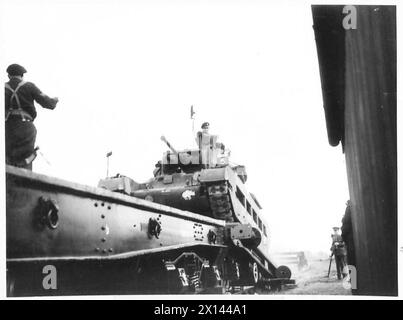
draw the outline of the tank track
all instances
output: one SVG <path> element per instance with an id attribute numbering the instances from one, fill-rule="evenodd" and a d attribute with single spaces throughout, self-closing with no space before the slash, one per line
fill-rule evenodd
<path id="1" fill-rule="evenodd" d="M 207 187 L 208 193 L 209 202 L 213 217 L 217 219 L 224 220 L 228 222 L 234 221 L 233 216 L 233 211 L 229 192 L 228 187 L 226 183 L 222 183 L 217 185 L 210 185 Z"/>

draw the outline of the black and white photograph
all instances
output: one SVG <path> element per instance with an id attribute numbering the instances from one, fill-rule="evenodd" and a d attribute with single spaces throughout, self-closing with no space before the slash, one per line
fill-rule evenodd
<path id="1" fill-rule="evenodd" d="M 384 2 L 348 3 L 337 2 L 237 0 L 204 1 L 200 0 L 0 0 L 0 67 L 5 93 L 1 162 L 4 167 L 1 177 L 1 290 L 3 299 L 157 299 L 226 299 L 229 305 L 210 305 L 207 311 L 247 315 L 245 306 L 230 299 L 286 300 L 303 299 L 398 299 L 403 245 L 398 236 L 402 230 L 398 217 L 397 105 L 398 97 L 397 4 Z M 155 315 L 171 314 L 173 309 L 155 308 Z M 194 311 L 177 308 L 181 318 Z"/>

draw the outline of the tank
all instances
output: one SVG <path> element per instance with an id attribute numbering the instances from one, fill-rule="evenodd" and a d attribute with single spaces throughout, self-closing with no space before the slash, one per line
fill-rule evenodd
<path id="1" fill-rule="evenodd" d="M 259 247 L 260 255 L 267 257 L 269 238 L 267 225 L 261 215 L 261 206 L 255 196 L 246 189 L 247 176 L 245 166 L 239 165 L 233 165 L 229 163 L 230 151 L 221 143 L 217 142 L 217 136 L 213 135 L 199 133 L 197 138 L 199 149 L 188 149 L 177 151 L 162 135 L 161 139 L 171 149 L 163 153 L 162 159 L 156 163 L 152 178 L 145 183 L 138 183 L 127 177 L 120 175 L 100 180 L 99 186 L 113 191 L 120 192 L 142 199 L 156 203 L 199 214 L 228 222 L 238 222 L 252 225 L 255 233 L 255 247 Z"/>

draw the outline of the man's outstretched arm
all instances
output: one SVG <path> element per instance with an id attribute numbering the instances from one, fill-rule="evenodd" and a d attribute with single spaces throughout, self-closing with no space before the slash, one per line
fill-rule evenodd
<path id="1" fill-rule="evenodd" d="M 52 98 L 41 92 L 41 91 L 36 85 L 32 84 L 33 88 L 33 97 L 35 101 L 43 107 L 49 109 L 54 109 L 59 101 L 57 97 L 53 98 Z"/>

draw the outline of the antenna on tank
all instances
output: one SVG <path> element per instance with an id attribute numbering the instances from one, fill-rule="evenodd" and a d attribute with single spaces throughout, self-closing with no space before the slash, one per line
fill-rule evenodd
<path id="1" fill-rule="evenodd" d="M 194 137 L 195 133 L 194 126 L 195 119 L 194 114 L 195 116 L 196 111 L 195 113 L 194 108 L 192 104 L 191 106 L 190 113 L 190 117 L 192 121 L 192 132 Z"/>
<path id="2" fill-rule="evenodd" d="M 111 151 L 106 154 L 107 162 L 107 167 L 106 176 L 108 179 L 109 175 L 109 159 L 112 154 L 112 151 Z"/>

